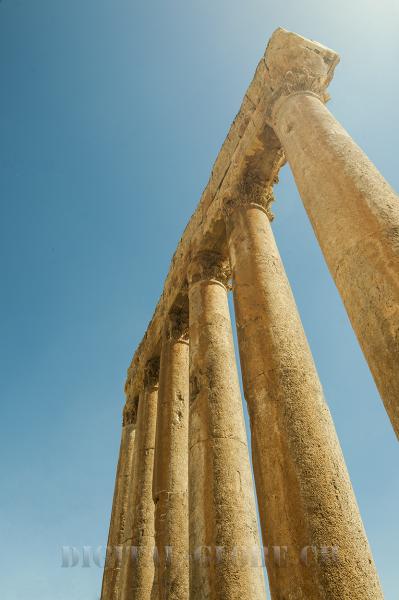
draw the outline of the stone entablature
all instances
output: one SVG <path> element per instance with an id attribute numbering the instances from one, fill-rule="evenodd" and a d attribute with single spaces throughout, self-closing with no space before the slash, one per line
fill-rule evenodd
<path id="1" fill-rule="evenodd" d="M 317 89 L 317 93 L 324 98 L 338 60 L 338 55 L 322 45 L 280 28 L 273 35 L 257 67 L 254 78 L 245 95 L 239 111 L 230 129 L 213 167 L 210 179 L 202 195 L 198 206 L 188 224 L 178 245 L 165 281 L 163 292 L 156 307 L 153 317 L 129 367 L 125 388 L 127 397 L 136 395 L 142 384 L 145 365 L 148 359 L 159 351 L 164 321 L 167 315 L 179 301 L 179 295 L 186 295 L 186 281 L 188 267 L 192 258 L 202 251 L 216 250 L 227 256 L 223 218 L 224 212 L 242 196 L 243 191 L 251 196 L 256 193 L 270 215 L 271 190 L 278 177 L 279 170 L 285 161 L 283 149 L 273 130 L 267 123 L 267 115 L 271 115 L 272 107 L 290 93 L 309 85 L 309 90 Z"/>

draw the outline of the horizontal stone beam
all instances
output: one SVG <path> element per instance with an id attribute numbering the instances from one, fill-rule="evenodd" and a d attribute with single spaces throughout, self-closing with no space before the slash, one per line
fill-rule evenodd
<path id="1" fill-rule="evenodd" d="M 163 324 L 169 312 L 176 307 L 184 307 L 186 300 L 187 272 L 191 259 L 201 251 L 215 250 L 227 257 L 223 214 L 227 203 L 248 192 L 252 187 L 270 189 L 277 182 L 279 170 L 285 161 L 283 150 L 272 128 L 274 107 L 287 95 L 293 91 L 301 94 L 301 89 L 309 89 L 309 80 L 316 95 L 327 101 L 326 88 L 332 78 L 335 66 L 339 60 L 337 54 L 321 45 L 280 28 L 274 32 L 256 70 L 255 74 L 213 167 L 210 179 L 202 194 L 200 201 L 179 242 L 164 284 L 164 288 L 146 332 L 134 355 L 128 370 L 125 390 L 128 402 L 132 400 L 142 388 L 144 368 L 147 361 L 160 353 Z"/>

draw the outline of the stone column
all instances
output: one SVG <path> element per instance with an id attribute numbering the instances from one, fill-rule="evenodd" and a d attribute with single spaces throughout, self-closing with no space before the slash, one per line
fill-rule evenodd
<path id="1" fill-rule="evenodd" d="M 140 396 L 138 408 L 134 476 L 134 490 L 132 496 L 133 523 L 131 545 L 131 554 L 127 565 L 125 579 L 122 587 L 121 600 L 151 600 L 154 583 L 154 561 L 153 557 L 155 544 L 154 537 L 154 505 L 152 497 L 152 488 L 157 407 L 159 369 L 159 359 L 155 358 L 148 362 L 145 371 L 143 392 Z"/>
<path id="2" fill-rule="evenodd" d="M 189 392 L 189 363 L 188 314 L 181 310 L 176 310 L 166 319 L 162 343 L 157 420 L 155 464 L 154 471 L 153 495 L 155 506 L 155 538 L 157 547 L 159 600 L 187 600 L 189 593 L 189 577 L 188 500 L 188 414 Z"/>
<path id="3" fill-rule="evenodd" d="M 117 596 L 117 600 L 122 598 L 124 589 L 126 584 L 126 580 L 131 558 L 131 549 L 134 525 L 134 517 L 135 501 L 134 497 L 135 489 L 135 460 L 133 460 L 131 471 L 128 484 L 128 489 L 126 502 L 127 508 L 123 534 L 123 538 L 121 542 L 120 570 L 119 579 L 119 595 Z M 137 421 L 137 413 L 139 402 L 139 398 L 137 395 L 134 400 L 135 408 L 135 425 Z M 135 450 L 138 449 L 136 445 Z"/>
<path id="4" fill-rule="evenodd" d="M 263 575 L 259 562 L 252 565 L 250 553 L 259 548 L 254 495 L 233 341 L 227 295 L 229 272 L 219 256 L 212 253 L 203 253 L 192 262 L 189 275 L 190 383 L 189 443 L 189 522 L 191 563 L 190 574 L 190 600 L 262 599 L 265 593 Z"/>
<path id="5" fill-rule="evenodd" d="M 317 373 L 269 222 L 272 194 L 250 177 L 240 185 L 236 198 L 231 198 L 226 207 L 228 243 L 233 276 L 233 290 L 244 390 L 251 421 L 253 462 L 264 543 L 268 550 L 267 564 L 272 600 L 374 600 L 383 598 L 366 536 L 329 410 L 325 402 Z"/>
<path id="6" fill-rule="evenodd" d="M 331 65 L 338 59 L 335 54 L 320 46 L 319 61 L 308 65 L 303 62 L 303 53 L 288 56 L 282 51 L 278 40 L 269 47 L 267 60 L 272 74 L 274 94 L 270 121 L 282 144 L 304 204 L 332 276 L 339 291 L 394 428 L 399 437 L 399 198 L 367 157 L 324 105 L 326 81 L 330 78 Z"/>
<path id="7" fill-rule="evenodd" d="M 107 548 L 107 552 L 102 585 L 101 600 L 115 600 L 119 598 L 122 551 L 127 515 L 129 509 L 128 505 L 129 489 L 134 459 L 135 431 L 137 412 L 137 401 L 128 399 L 124 408 L 123 415 L 122 433 L 116 477 L 113 502 Z"/>

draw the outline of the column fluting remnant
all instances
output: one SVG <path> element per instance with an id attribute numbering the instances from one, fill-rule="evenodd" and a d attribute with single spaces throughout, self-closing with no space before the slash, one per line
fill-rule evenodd
<path id="1" fill-rule="evenodd" d="M 157 559 L 159 600 L 187 600 L 189 596 L 189 559 L 188 514 L 188 416 L 189 394 L 189 353 L 188 330 L 188 312 L 182 309 L 175 309 L 166 319 L 162 343 L 159 385 L 153 491 L 155 507 L 155 537 L 158 554 Z"/>
<path id="2" fill-rule="evenodd" d="M 319 65 L 305 65 L 300 54 L 287 56 L 276 41 L 268 47 L 268 57 L 275 100 L 270 106 L 270 122 L 282 144 L 304 204 L 328 266 L 342 299 L 396 433 L 399 438 L 399 198 L 369 159 L 324 105 L 323 70 Z M 331 65 L 327 61 L 323 65 L 324 74 Z M 334 61 L 333 52 L 323 55 Z"/>
<path id="3" fill-rule="evenodd" d="M 144 376 L 144 389 L 139 398 L 136 432 L 134 474 L 134 491 L 132 496 L 133 508 L 133 520 L 131 550 L 122 589 L 121 600 L 151 600 L 154 583 L 154 550 L 155 546 L 154 533 L 154 507 L 152 492 L 155 440 L 159 373 L 159 358 L 153 358 L 147 363 Z"/>
<path id="4" fill-rule="evenodd" d="M 225 209 L 230 257 L 233 276 L 233 293 L 245 396 L 247 401 L 251 424 L 253 462 L 264 544 L 268 549 L 267 564 L 272 597 L 313 600 L 373 600 L 382 599 L 382 593 L 364 529 L 330 413 L 325 401 L 314 363 L 269 222 L 272 193 L 249 177 L 240 187 L 240 196 L 228 201 Z M 326 558 L 323 547 L 337 547 L 337 560 Z M 287 546 L 280 564 L 273 548 Z"/>
<path id="5" fill-rule="evenodd" d="M 254 495 L 234 348 L 227 294 L 227 288 L 230 272 L 220 256 L 212 252 L 205 252 L 196 257 L 189 270 L 190 377 L 189 452 L 189 519 L 191 562 L 190 577 L 190 600 L 241 598 L 252 600 L 264 598 L 265 591 L 263 574 L 260 564 L 259 542 Z"/>

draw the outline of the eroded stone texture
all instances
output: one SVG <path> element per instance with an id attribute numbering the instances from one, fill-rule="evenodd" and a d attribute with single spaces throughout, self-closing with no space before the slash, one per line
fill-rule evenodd
<path id="1" fill-rule="evenodd" d="M 128 518 L 129 506 L 129 491 L 134 459 L 135 437 L 135 431 L 137 415 L 137 403 L 135 399 L 127 402 L 124 408 L 122 432 L 118 464 L 116 475 L 114 495 L 107 549 L 107 553 L 103 578 L 101 600 L 117 600 L 119 596 L 121 576 L 121 553 L 124 542 L 126 522 Z"/>
<path id="2" fill-rule="evenodd" d="M 191 266 L 189 276 L 190 340 L 190 396 L 189 437 L 189 519 L 191 562 L 190 581 L 190 600 L 262 599 L 265 593 L 262 568 L 251 566 L 249 554 L 254 548 L 259 550 L 259 545 L 253 489 L 238 377 L 236 366 L 226 287 L 230 276 L 229 269 L 217 254 L 207 253 L 196 257 Z"/>
<path id="3" fill-rule="evenodd" d="M 124 523 L 123 534 L 121 543 L 120 558 L 120 569 L 118 591 L 115 599 L 120 600 L 123 594 L 123 590 L 126 584 L 127 573 L 130 563 L 131 551 L 131 546 L 133 537 L 134 519 L 135 500 L 134 496 L 135 492 L 135 479 L 134 475 L 135 469 L 135 460 L 133 459 L 130 471 L 128 474 L 128 492 L 126 498 L 126 517 Z M 125 407 L 124 414 L 124 423 L 130 421 L 134 415 L 134 421 L 136 426 L 139 400 L 139 396 L 136 396 L 132 402 L 128 401 Z M 134 406 L 134 413 L 130 410 L 132 405 Z M 135 450 L 136 452 L 136 443 Z"/>
<path id="4" fill-rule="evenodd" d="M 236 186 L 240 186 L 242 177 L 254 172 L 258 181 L 262 181 L 265 187 L 275 182 L 279 171 L 285 160 L 281 145 L 275 133 L 265 119 L 272 94 L 272 90 L 267 85 L 268 75 L 264 55 L 260 61 L 253 80 L 246 93 L 238 113 L 233 122 L 213 167 L 211 175 L 202 195 L 197 208 L 186 227 L 173 256 L 162 294 L 143 338 L 133 357 L 128 371 L 125 389 L 127 397 L 135 395 L 142 385 L 144 366 L 155 350 L 159 351 L 162 336 L 164 320 L 172 309 L 185 284 L 191 257 L 202 251 L 210 250 L 220 252 L 226 256 L 223 210 L 226 197 L 233 195 Z"/>
<path id="5" fill-rule="evenodd" d="M 153 600 L 152 592 L 154 584 L 154 505 L 152 497 L 152 488 L 157 407 L 159 369 L 159 359 L 153 359 L 147 364 L 144 381 L 144 391 L 140 397 L 138 409 L 134 472 L 134 489 L 132 497 L 133 507 L 133 521 L 131 545 L 133 551 L 127 566 L 126 574 L 121 593 L 121 600 Z"/>
<path id="6" fill-rule="evenodd" d="M 233 274 L 233 290 L 244 387 L 251 423 L 253 462 L 264 543 L 269 549 L 267 563 L 272 600 L 374 600 L 382 598 L 376 571 L 340 447 L 291 291 L 272 233 L 267 212 L 262 205 L 262 197 L 256 205 L 252 196 L 242 197 L 240 203 L 227 214 L 227 223 L 230 255 Z M 324 546 L 338 546 L 338 560 L 324 560 L 321 553 Z M 286 565 L 279 566 L 271 549 L 286 545 Z M 312 560 L 312 553 L 302 549 L 315 546 L 320 560 Z M 304 560 L 309 553 L 309 564 Z"/>
<path id="7" fill-rule="evenodd" d="M 165 342 L 165 326 L 174 307 L 190 305 L 189 532 L 191 552 L 190 599 L 264 598 L 263 575 L 247 552 L 251 546 L 259 548 L 252 485 L 227 300 L 229 254 L 234 272 L 234 289 L 245 390 L 251 418 L 254 464 L 264 540 L 269 548 L 268 568 L 273 600 L 376 600 L 383 597 L 339 445 L 284 270 L 270 229 L 272 188 L 287 154 L 310 218 L 395 427 L 398 427 L 398 239 L 398 201 L 392 191 L 323 105 L 338 57 L 334 51 L 281 28 L 274 33 L 219 154 L 199 204 L 178 245 L 154 315 L 130 365 L 125 388 L 128 404 L 140 393 L 134 469 L 118 468 L 111 531 L 121 528 L 123 541 L 140 547 L 139 560 L 123 563 L 121 600 L 184 597 L 184 569 L 167 572 L 164 555 L 154 577 L 152 554 L 154 542 L 154 508 L 151 496 L 157 394 L 156 379 L 149 377 L 148 360 L 163 353 L 163 399 L 158 412 L 159 436 L 153 492 L 157 505 L 157 544 L 173 538 L 180 548 L 186 534 L 176 526 L 177 514 L 184 518 L 184 456 L 176 450 L 184 445 L 184 433 L 172 419 L 178 403 L 176 391 L 186 386 L 187 347 Z M 118 575 L 106 568 L 103 600 L 113 598 L 107 590 L 119 590 Z M 319 556 L 324 547 L 338 546 L 338 563 Z M 282 547 L 282 566 L 278 569 L 271 546 Z M 123 472 L 130 472 L 129 493 L 122 492 Z M 171 581 L 182 582 L 175 589 Z"/>
<path id="8" fill-rule="evenodd" d="M 399 437 L 399 198 L 366 156 L 318 98 L 306 93 L 289 96 L 275 114 L 275 129 L 285 148 L 297 185 L 330 271 L 335 281 L 396 433 Z"/>
<path id="9" fill-rule="evenodd" d="M 187 600 L 189 593 L 189 559 L 188 516 L 188 425 L 189 377 L 188 313 L 180 308 L 172 312 L 166 320 L 162 344 L 157 420 L 156 447 L 153 488 L 153 497 L 155 504 L 155 537 L 158 553 L 158 574 L 159 600 Z"/>

